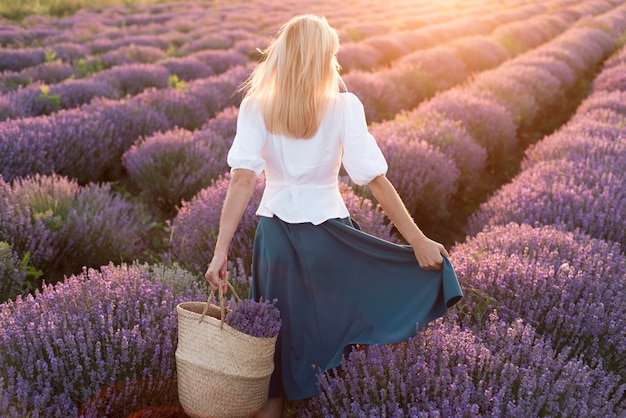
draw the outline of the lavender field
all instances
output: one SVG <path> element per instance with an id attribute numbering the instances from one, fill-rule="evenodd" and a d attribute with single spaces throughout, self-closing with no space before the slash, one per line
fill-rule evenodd
<path id="1" fill-rule="evenodd" d="M 240 95 L 234 91 L 247 78 L 273 33 L 293 15 L 306 12 L 324 15 L 339 32 L 342 46 L 337 56 L 348 88 L 362 99 L 370 127 L 389 163 L 389 175 L 422 230 L 447 245 L 465 295 L 458 305 L 407 343 L 354 350 L 340 369 L 319 375 L 320 397 L 287 405 L 288 417 L 626 417 L 626 5 L 620 0 L 384 0 L 228 0 L 147 4 L 127 4 L 82 9 L 67 17 L 31 15 L 18 22 L 0 18 L 0 417 L 185 417 L 178 403 L 174 354 L 177 341 L 176 305 L 181 301 L 206 300 L 207 289 L 201 277 L 211 256 L 229 176 L 225 158 L 235 133 Z M 393 241 L 402 242 L 366 190 L 341 178 L 341 190 L 351 214 L 366 232 Z M 232 276 L 240 293 L 247 293 L 256 210 L 263 188 L 261 176 L 231 248 Z"/>

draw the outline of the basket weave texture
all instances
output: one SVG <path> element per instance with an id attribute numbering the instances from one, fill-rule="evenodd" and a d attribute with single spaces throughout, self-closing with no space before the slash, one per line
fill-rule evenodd
<path id="1" fill-rule="evenodd" d="M 277 337 L 269 338 L 254 337 L 236 330 L 223 322 L 224 311 L 219 307 L 208 302 L 184 302 L 177 305 L 178 323 L 178 344 L 175 352 L 178 380 L 178 389 L 180 402 L 186 414 L 193 418 L 217 417 L 221 418 L 238 417 L 250 417 L 264 405 L 268 397 L 269 381 L 274 368 L 273 356 Z M 203 312 L 206 308 L 208 314 L 203 317 Z"/>

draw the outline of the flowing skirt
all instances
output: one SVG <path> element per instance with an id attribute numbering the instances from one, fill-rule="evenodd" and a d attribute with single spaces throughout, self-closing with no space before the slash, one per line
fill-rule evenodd
<path id="1" fill-rule="evenodd" d="M 276 217 L 260 217 L 254 241 L 252 275 L 251 298 L 276 299 L 283 323 L 278 339 L 275 354 L 275 368 L 270 385 L 270 397 L 283 396 L 290 400 L 303 399 L 318 395 L 317 374 L 340 365 L 345 348 L 354 344 L 390 344 L 406 341 L 429 322 L 441 316 L 463 296 L 455 273 L 448 259 L 444 257 L 443 271 L 428 271 L 419 267 L 411 247 L 382 240 L 356 229 L 348 218 L 330 220 L 316 226 L 310 223 L 289 224 Z"/>

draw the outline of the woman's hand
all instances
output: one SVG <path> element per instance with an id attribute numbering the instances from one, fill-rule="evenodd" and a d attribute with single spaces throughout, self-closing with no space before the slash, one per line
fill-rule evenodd
<path id="1" fill-rule="evenodd" d="M 222 286 L 222 290 L 225 294 L 227 290 L 228 273 L 227 266 L 227 258 L 226 254 L 216 253 L 213 257 L 209 265 L 205 274 L 205 278 L 213 290 L 216 291 L 218 290 L 220 285 Z"/>
<path id="2" fill-rule="evenodd" d="M 402 200 L 394 187 L 385 175 L 378 176 L 369 183 L 370 190 L 387 215 L 407 242 L 411 244 L 416 258 L 420 266 L 427 270 L 441 270 L 443 265 L 443 260 L 442 255 L 450 256 L 443 245 L 426 237 L 423 233 L 417 226 L 408 212 Z"/>
<path id="3" fill-rule="evenodd" d="M 443 264 L 443 259 L 442 255 L 449 257 L 449 254 L 443 245 L 435 241 L 424 236 L 424 237 L 412 246 L 415 256 L 419 264 L 423 269 L 430 270 L 442 270 Z"/>

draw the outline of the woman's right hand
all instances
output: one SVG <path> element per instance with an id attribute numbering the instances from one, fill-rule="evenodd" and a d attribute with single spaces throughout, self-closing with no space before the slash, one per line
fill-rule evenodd
<path id="1" fill-rule="evenodd" d="M 225 293 L 227 290 L 228 273 L 227 266 L 227 254 L 215 253 L 209 265 L 205 274 L 205 278 L 213 290 L 216 291 L 218 290 L 220 285 L 222 286 L 222 291 Z"/>

